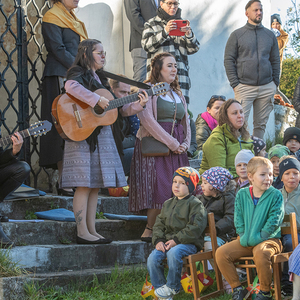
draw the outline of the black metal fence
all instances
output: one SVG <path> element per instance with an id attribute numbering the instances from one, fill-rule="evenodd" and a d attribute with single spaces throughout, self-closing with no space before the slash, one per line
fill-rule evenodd
<path id="1" fill-rule="evenodd" d="M 41 33 L 41 23 L 43 15 L 49 8 L 50 4 L 48 0 L 0 0 L 0 111 L 1 109 L 0 122 L 3 136 L 28 128 L 31 123 L 40 120 L 41 84 L 41 79 L 43 68 L 45 61 L 44 45 Z M 36 137 L 32 137 L 24 140 L 24 145 L 22 149 L 21 158 L 28 162 L 31 167 L 31 177 L 34 182 L 31 182 L 31 186 L 37 187 L 38 183 L 38 175 L 45 172 L 49 180 L 49 174 L 43 169 L 38 166 L 39 150 L 38 143 L 40 138 Z M 49 186 L 51 190 L 50 179 Z"/>

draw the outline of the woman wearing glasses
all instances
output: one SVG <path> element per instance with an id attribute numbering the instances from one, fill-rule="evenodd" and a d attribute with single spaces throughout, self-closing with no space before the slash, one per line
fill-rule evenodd
<path id="1" fill-rule="evenodd" d="M 79 20 L 74 13 L 74 9 L 78 7 L 78 1 L 70 0 L 53 0 L 53 7 L 44 15 L 42 25 L 42 32 L 47 52 L 47 57 L 44 71 L 42 79 L 42 92 L 41 119 L 52 122 L 51 111 L 53 101 L 58 95 L 62 93 L 63 83 L 67 71 L 71 66 L 74 61 L 80 41 L 84 40 L 88 38 L 87 32 L 84 23 Z M 61 176 L 63 151 L 63 140 L 57 132 L 53 125 L 52 130 L 40 138 L 40 158 L 39 162 L 40 166 L 59 170 L 59 177 Z M 69 196 L 73 195 L 73 191 L 59 189 L 57 184 L 58 193 Z"/>
<path id="2" fill-rule="evenodd" d="M 179 4 L 178 0 L 167 0 L 165 1 L 160 1 L 160 7 L 158 8 L 157 15 L 144 24 L 144 30 L 142 36 L 142 46 L 147 53 L 147 79 L 150 75 L 150 68 L 151 60 L 157 53 L 168 52 L 172 54 L 175 58 L 177 63 L 179 83 L 182 93 L 185 98 L 187 103 L 189 103 L 189 95 L 190 83 L 189 74 L 188 55 L 196 53 L 199 49 L 199 43 L 191 29 L 189 21 L 188 21 L 186 26 L 180 28 L 184 35 L 182 36 L 178 36 L 170 35 L 171 30 L 178 29 L 175 20 L 181 20 L 181 9 L 178 8 Z"/>
<path id="3" fill-rule="evenodd" d="M 203 157 L 200 169 L 200 174 L 209 169 L 218 166 L 228 169 L 235 179 L 238 177 L 235 167 L 235 157 L 238 152 L 243 149 L 247 149 L 253 151 L 253 142 L 250 138 L 246 123 L 242 106 L 236 99 L 229 99 L 223 103 L 219 111 L 218 121 L 219 125 L 214 129 L 209 137 L 202 147 L 203 151 Z"/>
<path id="4" fill-rule="evenodd" d="M 111 126 L 98 126 L 86 140 L 80 141 L 74 141 L 66 140 L 65 144 L 63 161 L 62 182 L 62 188 L 76 188 L 73 200 L 73 209 L 77 226 L 77 244 L 100 244 L 111 243 L 110 239 L 105 238 L 96 232 L 95 224 L 95 220 L 99 188 L 118 187 L 126 186 L 127 184 L 119 155 L 118 154 Z M 97 105 L 103 109 L 107 108 L 109 104 L 109 100 L 102 96 L 101 97 L 93 91 L 106 88 L 107 79 L 101 76 L 101 73 L 95 72 L 102 69 L 105 63 L 105 52 L 100 41 L 93 39 L 86 39 L 79 44 L 78 49 L 78 53 L 72 66 L 67 73 L 67 80 L 65 84 L 65 89 L 67 93 L 93 107 Z M 143 106 L 148 99 L 146 92 L 144 92 L 139 95 L 140 102 L 136 102 L 124 105 L 121 110 L 131 112 L 136 107 L 135 113 L 143 110 Z"/>
<path id="5" fill-rule="evenodd" d="M 226 99 L 226 96 L 212 95 L 207 105 L 207 111 L 201 114 L 199 114 L 197 118 L 195 123 L 196 127 L 196 132 L 197 150 L 202 150 L 202 147 L 210 135 L 212 131 L 218 124 L 218 113 L 220 108 Z"/>

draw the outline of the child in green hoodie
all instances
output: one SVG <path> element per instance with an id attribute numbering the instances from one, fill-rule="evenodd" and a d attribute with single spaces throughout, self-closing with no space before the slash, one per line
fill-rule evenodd
<path id="1" fill-rule="evenodd" d="M 246 295 L 248 291 L 242 287 L 233 262 L 243 256 L 253 256 L 260 282 L 260 291 L 255 299 L 258 300 L 273 299 L 270 291 L 272 279 L 272 264 L 271 260 L 273 255 L 280 253 L 282 249 L 282 245 L 280 240 L 281 234 L 280 226 L 283 220 L 284 214 L 284 207 L 283 198 L 280 191 L 272 187 L 273 171 L 273 165 L 268 159 L 261 157 L 254 157 L 249 162 L 247 166 L 248 178 L 252 185 L 250 187 L 242 189 L 237 193 L 235 204 L 234 219 L 238 239 L 228 243 L 217 249 L 216 254 L 216 260 L 221 272 L 230 285 L 233 290 L 232 300 L 242 300 Z"/>

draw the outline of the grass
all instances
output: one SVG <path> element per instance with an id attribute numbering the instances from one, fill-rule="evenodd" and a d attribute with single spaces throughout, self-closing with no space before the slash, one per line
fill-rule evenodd
<path id="1" fill-rule="evenodd" d="M 25 217 L 26 221 L 27 220 L 37 219 L 37 217 L 33 211 L 30 211 L 26 210 Z"/>
<path id="2" fill-rule="evenodd" d="M 0 277 L 9 277 L 18 276 L 22 275 L 27 274 L 26 270 L 25 270 L 19 266 L 19 263 L 15 262 L 12 261 L 10 257 L 10 248 L 6 249 L 2 249 L 0 252 Z"/>
<path id="3" fill-rule="evenodd" d="M 92 281 L 79 284 L 73 284 L 67 287 L 68 288 L 54 287 L 47 288 L 44 286 L 33 285 L 32 283 L 25 286 L 25 291 L 27 295 L 27 299 L 34 300 L 44 299 L 51 300 L 92 300 L 96 299 L 107 300 L 142 300 L 140 293 L 146 277 L 147 271 L 145 268 L 120 269 L 116 267 L 103 283 L 100 283 L 95 275 Z M 173 298 L 176 300 L 193 300 L 193 294 L 186 294 L 182 291 Z M 229 300 L 232 295 L 224 295 L 214 299 L 223 300 Z M 208 293 L 216 289 L 216 283 L 215 283 L 205 291 L 204 294 Z M 214 276 L 213 272 L 211 275 Z"/>

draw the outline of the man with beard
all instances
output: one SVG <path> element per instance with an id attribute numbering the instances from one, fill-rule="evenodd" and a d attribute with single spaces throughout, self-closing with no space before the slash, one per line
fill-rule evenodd
<path id="1" fill-rule="evenodd" d="M 235 97 L 241 104 L 243 108 L 246 121 L 248 118 L 253 104 L 253 135 L 259 138 L 263 139 L 267 121 L 274 105 L 274 95 L 279 84 L 280 64 L 280 59 L 278 45 L 275 35 L 261 24 L 263 16 L 263 10 L 260 0 L 250 0 L 247 4 L 245 8 L 248 21 L 246 25 L 236 30 L 230 36 L 225 47 L 224 63 L 228 79 L 232 88 L 234 89 Z"/>

